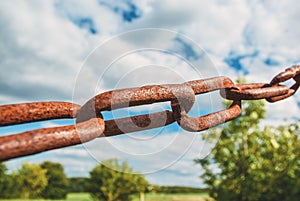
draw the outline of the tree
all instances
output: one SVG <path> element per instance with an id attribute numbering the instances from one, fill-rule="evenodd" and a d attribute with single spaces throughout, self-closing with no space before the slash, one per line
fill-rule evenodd
<path id="1" fill-rule="evenodd" d="M 271 200 L 273 201 L 298 200 L 300 195 L 300 149 L 299 124 L 291 124 L 287 126 L 278 126 L 280 127 L 267 126 L 261 129 L 260 122 L 266 115 L 264 104 L 263 100 L 257 101 L 245 101 L 243 104 L 243 112 L 240 117 L 226 124 L 222 130 L 218 129 L 211 129 L 206 136 L 208 140 L 210 136 L 221 135 L 218 143 L 209 156 L 203 160 L 199 159 L 194 161 L 200 164 L 204 170 L 202 177 L 209 188 L 211 196 L 219 201 L 232 201 L 236 200 L 243 201 L 262 200 L 266 201 Z"/>
<path id="2" fill-rule="evenodd" d="M 65 199 L 67 195 L 68 191 L 68 180 L 64 172 L 63 167 L 60 163 L 56 163 L 47 161 L 45 162 L 44 162 L 40 165 L 43 169 L 47 170 L 46 175 L 48 182 L 47 186 L 45 187 L 41 193 L 42 198 L 53 199 Z"/>
<path id="3" fill-rule="evenodd" d="M 75 192 L 77 193 L 82 192 L 87 192 L 89 180 L 89 178 L 83 177 L 73 177 L 68 179 L 69 181 L 68 191 L 69 193 L 72 192 L 72 193 Z"/>
<path id="4" fill-rule="evenodd" d="M 5 165 L 1 163 L 0 164 L 0 198 L 15 198 L 19 196 L 18 192 L 15 187 L 15 181 L 12 175 L 10 175 L 6 174 L 7 169 Z"/>
<path id="5" fill-rule="evenodd" d="M 112 159 L 103 162 L 94 168 L 90 173 L 90 180 L 88 190 L 92 196 L 95 200 L 106 201 L 126 201 L 131 200 L 130 195 L 140 192 L 144 192 L 148 184 L 142 175 L 134 174 L 133 168 L 130 168 L 126 162 L 121 163 L 116 159 Z"/>
<path id="6" fill-rule="evenodd" d="M 8 176 L 6 174 L 7 169 L 5 165 L 1 163 L 0 164 L 0 197 L 2 198 L 6 198 L 7 190 L 7 178 Z"/>
<path id="7" fill-rule="evenodd" d="M 41 192 L 46 188 L 48 182 L 46 176 L 47 170 L 44 169 L 39 165 L 24 163 L 15 176 L 17 184 L 18 188 L 19 186 L 20 193 L 21 198 L 27 198 L 25 199 L 31 198 L 35 198 L 40 197 Z"/>
<path id="8" fill-rule="evenodd" d="M 7 169 L 5 165 L 1 163 L 0 164 L 0 192 L 3 192 L 4 187 L 5 189 L 4 183 L 6 175 L 6 171 Z"/>

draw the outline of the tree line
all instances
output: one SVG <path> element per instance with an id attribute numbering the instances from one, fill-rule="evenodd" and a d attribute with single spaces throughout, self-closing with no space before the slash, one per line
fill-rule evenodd
<path id="1" fill-rule="evenodd" d="M 31 199 L 35 198 L 54 199 L 65 199 L 68 193 L 73 192 L 88 192 L 94 200 L 98 200 L 113 201 L 117 200 L 128 201 L 132 199 L 132 195 L 143 194 L 147 192 L 166 193 L 200 193 L 204 191 L 203 189 L 189 187 L 169 186 L 158 186 L 149 184 L 147 180 L 142 175 L 138 174 L 125 162 L 121 162 L 116 159 L 110 159 L 99 164 L 90 171 L 90 178 L 84 178 L 80 177 L 74 178 L 67 178 L 62 165 L 58 163 L 47 161 L 40 164 L 35 164 L 25 163 L 15 172 L 8 174 L 6 166 L 0 163 L 0 198 L 14 198 Z"/>
<path id="2" fill-rule="evenodd" d="M 67 189 L 69 182 L 63 170 L 63 166 L 60 164 L 47 161 L 40 164 L 36 164 L 24 163 L 21 168 L 11 174 L 7 174 L 7 169 L 5 165 L 0 163 L 0 198 L 17 198 L 28 199 L 35 198 L 58 199 L 65 199 L 68 192 Z"/>
<path id="3" fill-rule="evenodd" d="M 135 173 L 131 167 L 125 162 L 120 162 L 116 159 L 112 159 L 103 162 L 103 163 L 96 166 L 90 173 L 90 178 L 67 178 L 65 173 L 61 164 L 48 161 L 38 164 L 24 163 L 20 169 L 10 174 L 7 173 L 7 169 L 5 165 L 0 163 L 0 198 L 15 198 L 30 199 L 34 198 L 57 199 L 65 199 L 68 193 L 78 189 L 80 187 L 80 191 L 89 192 L 95 200 L 104 200 L 108 201 L 119 200 L 131 200 L 131 195 L 138 193 L 145 192 L 149 184 L 143 176 Z"/>
<path id="4" fill-rule="evenodd" d="M 192 187 L 186 186 L 165 186 L 149 184 L 145 190 L 146 193 L 150 192 L 153 193 L 173 194 L 180 194 L 184 193 L 188 194 L 192 193 L 196 194 L 197 193 L 207 193 L 208 189 L 203 187 L 203 188 Z M 73 178 L 69 178 L 70 186 L 69 184 L 68 191 L 70 193 L 78 193 L 89 192 L 89 178 L 85 177 L 71 177 Z"/>

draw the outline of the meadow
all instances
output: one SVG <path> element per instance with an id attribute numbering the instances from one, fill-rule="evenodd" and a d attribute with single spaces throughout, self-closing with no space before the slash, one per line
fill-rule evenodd
<path id="1" fill-rule="evenodd" d="M 154 193 L 150 193 L 145 195 L 145 201 L 206 201 L 210 200 L 207 194 L 172 194 Z M 54 200 L 57 201 L 93 201 L 88 193 L 69 193 L 66 200 Z M 0 201 L 45 201 L 47 200 L 42 199 L 33 199 L 29 200 L 19 199 L 0 199 Z M 134 197 L 133 201 L 139 201 L 139 197 Z M 47 201 L 51 201 L 52 200 L 48 200 Z"/>

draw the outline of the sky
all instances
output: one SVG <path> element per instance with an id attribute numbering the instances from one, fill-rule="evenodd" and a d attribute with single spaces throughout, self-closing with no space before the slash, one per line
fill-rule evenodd
<path id="1" fill-rule="evenodd" d="M 0 1 L 0 105 L 5 104 L 38 101 L 65 101 L 83 104 L 95 95 L 110 90 L 154 84 L 179 83 L 191 80 L 220 76 L 227 76 L 234 80 L 243 75 L 250 82 L 268 83 L 275 75 L 292 65 L 300 63 L 300 44 L 300 4 L 293 0 L 280 1 L 264 0 L 218 0 L 202 1 L 188 0 L 142 1 L 126 0 L 122 1 L 88 0 L 83 1 L 59 0 L 40 1 L 36 0 L 12 1 Z M 127 161 L 137 171 L 144 174 L 150 183 L 162 185 L 181 185 L 199 187 L 204 185 L 199 177 L 202 171 L 199 165 L 194 164 L 193 159 L 205 157 L 218 141 L 208 143 L 200 137 L 203 132 L 193 133 L 182 130 L 175 124 L 166 127 L 110 138 L 100 138 L 82 145 L 50 151 L 40 154 L 11 160 L 5 163 L 12 172 L 20 167 L 23 162 L 41 163 L 44 159 L 62 163 L 68 176 L 88 176 L 91 169 L 104 159 L 115 158 Z M 262 124 L 279 124 L 298 119 L 300 103 L 300 92 L 289 99 L 275 103 L 266 103 L 268 117 Z M 222 100 L 216 92 L 197 96 L 195 105 L 190 113 L 193 117 L 222 109 Z M 169 103 L 158 103 L 143 107 L 142 106 L 103 113 L 106 119 L 155 112 L 170 108 Z M 72 124 L 75 120 L 55 120 L 0 128 L 0 136 L 38 128 Z"/>

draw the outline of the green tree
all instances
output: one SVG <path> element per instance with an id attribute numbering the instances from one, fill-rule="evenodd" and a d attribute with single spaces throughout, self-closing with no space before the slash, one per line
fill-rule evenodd
<path id="1" fill-rule="evenodd" d="M 228 123 L 221 129 L 213 129 L 207 133 L 206 138 L 214 137 L 217 135 L 221 135 L 218 143 L 209 156 L 202 160 L 198 159 L 194 161 L 200 164 L 205 171 L 202 177 L 209 188 L 211 196 L 219 201 L 251 201 L 258 200 L 271 201 L 299 200 L 300 194 L 300 151 L 299 128 L 299 124 L 291 124 L 287 126 L 283 126 L 275 127 L 271 126 L 261 127 L 260 122 L 266 115 L 264 104 L 263 100 L 257 101 L 245 101 L 243 104 L 243 111 L 240 117 Z"/>
<path id="2" fill-rule="evenodd" d="M 69 178 L 69 181 L 68 192 L 87 192 L 88 187 L 86 186 L 88 186 L 89 178 L 81 177 L 72 177 L 74 178 Z"/>
<path id="3" fill-rule="evenodd" d="M 47 170 L 44 169 L 39 165 L 24 163 L 15 176 L 16 181 L 20 191 L 20 194 L 21 198 L 27 198 L 25 199 L 31 198 L 35 198 L 40 197 L 41 192 L 45 189 L 48 183 L 46 175 L 47 171 Z"/>
<path id="4" fill-rule="evenodd" d="M 106 201 L 126 201 L 131 200 L 131 195 L 141 192 L 140 193 L 145 191 L 148 184 L 142 175 L 134 174 L 133 168 L 130 168 L 126 162 L 121 163 L 116 159 L 112 159 L 103 162 L 94 168 L 90 173 L 90 180 L 88 190 L 92 196 L 95 200 Z"/>
<path id="5" fill-rule="evenodd" d="M 0 192 L 3 192 L 5 187 L 4 183 L 5 181 L 7 168 L 6 167 L 4 164 L 0 163 Z"/>
<path id="6" fill-rule="evenodd" d="M 1 163 L 0 164 L 0 198 L 16 198 L 20 195 L 15 187 L 15 180 L 12 175 L 10 175 L 6 174 L 7 169 L 5 165 Z"/>
<path id="7" fill-rule="evenodd" d="M 56 163 L 48 161 L 44 162 L 40 165 L 43 169 L 47 170 L 46 175 L 48 182 L 47 186 L 43 190 L 40 195 L 44 198 L 51 199 L 65 199 L 67 195 L 68 191 L 68 180 L 64 172 L 63 167 L 60 163 Z"/>
<path id="8" fill-rule="evenodd" d="M 7 198 L 7 190 L 8 192 L 7 185 L 8 175 L 6 175 L 7 168 L 6 167 L 4 164 L 0 163 L 0 198 Z"/>

